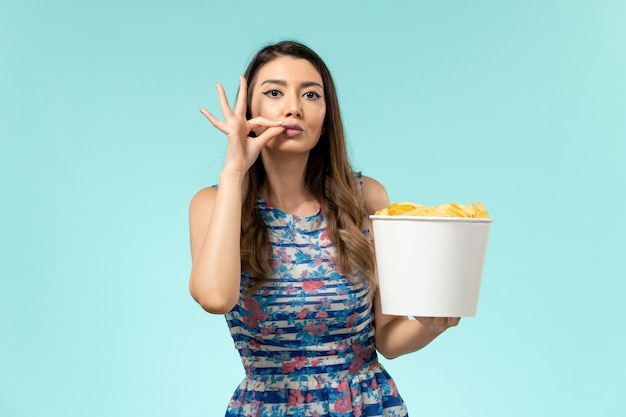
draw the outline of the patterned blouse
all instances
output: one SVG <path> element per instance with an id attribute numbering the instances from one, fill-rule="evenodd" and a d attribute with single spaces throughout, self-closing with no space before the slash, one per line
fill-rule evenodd
<path id="1" fill-rule="evenodd" d="M 242 274 L 241 295 L 238 304 L 225 316 L 234 342 L 240 354 L 246 375 L 230 400 L 225 416 L 302 416 L 318 417 L 377 416 L 395 417 L 408 415 L 404 404 L 392 379 L 378 361 L 374 343 L 372 304 L 368 295 L 370 290 L 368 282 L 351 283 L 339 270 L 335 258 L 335 249 L 329 238 L 326 228 L 326 217 L 323 211 L 307 217 L 301 217 L 283 212 L 259 197 L 256 204 L 269 230 L 272 253 L 271 276 L 262 287 L 250 296 L 244 296 L 252 281 L 246 271 Z M 363 233 L 370 235 L 366 227 Z"/>

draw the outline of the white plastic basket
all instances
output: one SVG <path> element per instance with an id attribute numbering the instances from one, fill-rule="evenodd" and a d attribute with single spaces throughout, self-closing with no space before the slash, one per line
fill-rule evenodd
<path id="1" fill-rule="evenodd" d="M 384 314 L 435 317 L 460 317 L 475 316 L 476 313 L 490 226 L 492 219 L 476 218 L 420 217 L 414 216 L 371 216 L 376 248 L 376 255 L 382 310 Z"/>

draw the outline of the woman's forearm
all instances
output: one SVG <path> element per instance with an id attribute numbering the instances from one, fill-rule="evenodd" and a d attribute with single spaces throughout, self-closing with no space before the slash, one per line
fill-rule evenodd
<path id="1" fill-rule="evenodd" d="M 208 312 L 220 314 L 230 311 L 239 298 L 241 273 L 240 240 L 242 193 L 242 175 L 226 175 L 222 174 L 219 187 L 210 210 L 208 224 L 204 225 L 199 220 L 195 227 L 203 230 L 195 230 L 199 235 L 196 239 L 197 252 L 193 250 L 194 242 L 192 242 L 192 252 L 193 260 L 190 281 L 190 290 L 194 299 Z M 196 217 L 201 216 L 201 213 L 196 213 Z M 190 217 L 194 217 L 194 213 L 190 213 Z"/>
<path id="2" fill-rule="evenodd" d="M 420 350 L 431 342 L 443 332 L 426 327 L 418 320 L 409 320 L 408 317 L 395 317 L 394 319 L 387 322 L 381 327 L 376 329 L 376 346 L 378 351 L 387 359 L 392 359 L 402 355 Z"/>

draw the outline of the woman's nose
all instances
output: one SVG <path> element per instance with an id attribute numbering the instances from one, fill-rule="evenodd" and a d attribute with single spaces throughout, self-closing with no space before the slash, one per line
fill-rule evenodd
<path id="1" fill-rule="evenodd" d="M 294 97 L 290 99 L 285 101 L 285 107 L 284 112 L 286 117 L 291 117 L 302 118 L 302 107 L 299 99 Z"/>

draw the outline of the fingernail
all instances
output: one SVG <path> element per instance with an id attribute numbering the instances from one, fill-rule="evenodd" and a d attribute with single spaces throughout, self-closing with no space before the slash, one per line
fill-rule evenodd
<path id="1" fill-rule="evenodd" d="M 278 123 L 283 124 L 284 122 L 285 121 L 279 120 L 277 120 Z"/>

